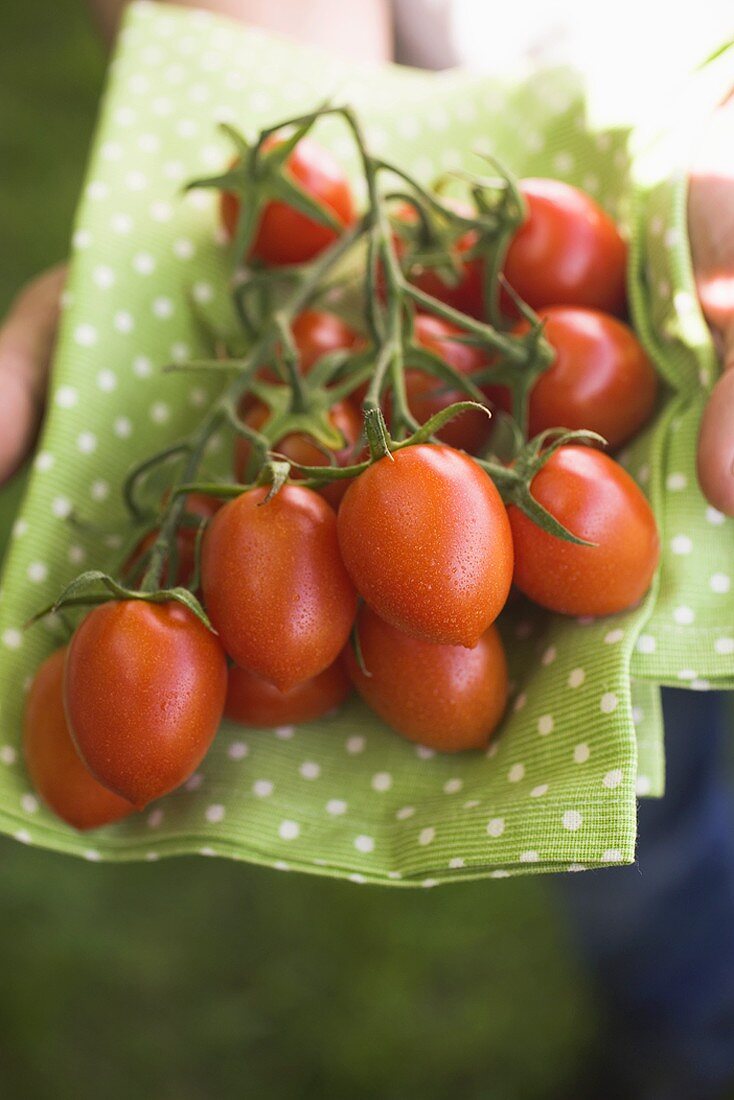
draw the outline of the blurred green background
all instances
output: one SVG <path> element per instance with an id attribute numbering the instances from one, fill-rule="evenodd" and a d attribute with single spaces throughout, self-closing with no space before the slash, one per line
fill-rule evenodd
<path id="1" fill-rule="evenodd" d="M 114 867 L 87 864 L 0 840 L 0 1094 L 7 1097 L 89 1100 L 155 1096 L 161 1100 L 242 1097 L 274 1098 L 349 1097 L 515 1100 L 569 1096 L 568 1085 L 594 1038 L 594 1005 L 565 940 L 561 909 L 548 881 L 516 880 L 406 892 L 343 884 L 203 858 Z M 0 256 L 0 309 L 5 310 L 19 284 L 64 254 L 104 73 L 104 57 L 79 0 L 3 0 L 0 46 Z"/>

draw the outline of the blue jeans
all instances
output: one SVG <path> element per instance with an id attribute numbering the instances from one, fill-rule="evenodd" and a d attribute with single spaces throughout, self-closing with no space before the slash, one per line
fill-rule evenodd
<path id="1" fill-rule="evenodd" d="M 604 1045 L 630 1083 L 624 1096 L 660 1100 L 705 1100 L 709 1097 L 734 1096 L 734 793 L 727 783 L 726 716 L 722 695 L 670 689 L 663 692 L 666 750 L 666 794 L 662 800 L 647 799 L 640 802 L 637 862 L 634 866 L 563 876 L 563 888 L 581 949 L 598 982 L 611 1021 Z"/>

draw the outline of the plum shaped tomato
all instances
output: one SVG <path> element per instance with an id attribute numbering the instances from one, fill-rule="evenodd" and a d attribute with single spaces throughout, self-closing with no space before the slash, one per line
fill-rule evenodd
<path id="1" fill-rule="evenodd" d="M 25 759 L 29 775 L 38 794 L 59 817 L 78 830 L 87 830 L 117 821 L 129 815 L 135 808 L 130 802 L 109 790 L 95 779 L 81 760 L 72 739 L 64 711 L 63 688 L 66 647 L 53 653 L 39 668 L 33 681 L 25 708 L 23 735 Z"/>
<path id="2" fill-rule="evenodd" d="M 202 760 L 215 735 L 223 712 L 227 681 L 226 658 L 219 640 L 185 607 L 176 601 L 155 604 L 136 599 L 110 602 L 92 610 L 80 624 L 70 644 L 65 671 L 65 708 L 73 739 L 84 762 L 99 781 L 140 808 L 176 788 L 188 778 Z"/>
<path id="3" fill-rule="evenodd" d="M 263 208 L 251 248 L 251 256 L 268 265 L 278 266 L 304 263 L 312 259 L 337 240 L 337 233 L 328 226 L 321 224 L 282 201 L 270 200 Z M 298 142 L 286 162 L 286 170 L 300 187 L 330 211 L 342 226 L 347 227 L 354 223 L 355 215 L 353 200 L 348 181 L 340 166 L 330 152 L 312 139 L 305 137 Z M 226 232 L 233 238 L 236 229 L 240 206 L 239 198 L 231 192 L 223 192 L 221 199 L 221 216 Z M 277 138 L 265 143 L 265 149 L 281 143 Z"/>
<path id="4" fill-rule="evenodd" d="M 237 666 L 229 668 L 227 699 L 224 712 L 227 718 L 249 726 L 270 727 L 311 721 L 331 711 L 343 702 L 351 690 L 351 683 L 345 669 L 343 660 L 340 658 L 322 672 L 285 692 L 281 691 L 268 681 Z"/>
<path id="5" fill-rule="evenodd" d="M 361 670 L 351 648 L 347 652 L 348 671 L 361 696 L 378 715 L 400 734 L 442 752 L 453 752 L 481 748 L 499 723 L 505 710 L 508 688 L 507 667 L 503 648 L 496 626 L 489 626 L 472 650 L 461 646 L 432 644 L 410 636 L 386 623 L 365 605 L 358 616 L 358 633 L 361 652 L 367 675 Z"/>
<path id="6" fill-rule="evenodd" d="M 605 453 L 586 447 L 571 445 L 559 448 L 533 478 L 530 490 L 539 503 L 573 534 L 597 545 L 585 546 L 571 543 L 541 530 L 514 505 L 508 508 L 515 549 L 515 585 L 535 603 L 562 614 L 604 616 L 622 611 L 636 603 L 649 588 L 659 559 L 659 538 L 654 515 L 643 493 L 626 471 Z"/>
<path id="7" fill-rule="evenodd" d="M 336 660 L 350 633 L 356 611 L 356 594 L 339 555 L 335 512 L 321 496 L 309 488 L 287 484 L 266 504 L 267 488 L 250 489 L 224 506 L 214 517 L 204 537 L 202 551 L 202 587 L 206 608 L 228 654 L 236 664 L 272 682 L 283 692 L 320 673 Z"/>
<path id="8" fill-rule="evenodd" d="M 534 309 L 552 305 L 580 305 L 621 314 L 625 308 L 626 245 L 613 220 L 594 199 L 575 187 L 556 179 L 530 179 L 520 180 L 520 189 L 527 204 L 528 217 L 510 242 L 503 272 L 516 293 Z"/>
<path id="9" fill-rule="evenodd" d="M 461 333 L 457 327 L 439 318 L 428 314 L 417 314 L 414 321 L 414 332 L 417 343 L 441 358 L 458 372 L 469 377 L 485 365 L 485 357 L 479 349 L 452 339 Z M 406 392 L 410 411 L 419 423 L 423 423 L 436 413 L 456 402 L 467 400 L 467 394 L 436 377 L 431 376 L 422 371 L 408 369 L 405 373 Z M 451 446 L 471 452 L 477 451 L 488 438 L 490 431 L 490 418 L 478 410 L 464 413 L 444 426 L 437 434 L 441 440 Z"/>
<path id="10" fill-rule="evenodd" d="M 657 388 L 656 372 L 639 341 L 630 327 L 605 312 L 579 307 L 556 306 L 539 310 L 539 315 L 545 322 L 544 334 L 555 351 L 555 360 L 535 384 L 530 395 L 529 420 L 530 435 L 535 435 L 546 429 L 561 426 L 571 429 L 590 429 L 602 435 L 613 450 L 638 433 L 654 410 Z M 529 324 L 521 321 L 516 327 L 517 332 L 528 332 Z"/>
<path id="11" fill-rule="evenodd" d="M 344 446 L 333 454 L 336 465 L 343 466 L 359 460 L 354 450 L 362 434 L 362 416 L 350 401 L 341 401 L 333 405 L 329 413 L 330 420 L 343 436 Z M 272 450 L 277 451 L 293 461 L 306 466 L 329 466 L 329 458 L 314 440 L 303 432 L 290 434 L 274 443 Z M 235 441 L 234 468 L 238 481 L 243 482 L 247 477 L 247 468 L 252 449 L 250 441 L 239 435 Z M 259 401 L 254 401 L 240 414 L 244 423 L 255 430 L 261 429 L 266 423 L 270 414 L 267 405 Z M 319 493 L 336 508 L 347 490 L 348 480 L 337 480 L 318 489 Z M 296 470 L 292 472 L 295 479 L 299 476 Z"/>
<path id="12" fill-rule="evenodd" d="M 338 528 L 342 557 L 357 590 L 384 620 L 410 634 L 438 644 L 474 646 L 505 605 L 512 579 L 513 559 L 512 540 L 504 504 L 489 476 L 465 454 L 443 445 L 422 444 L 408 446 L 374 463 L 350 485 L 339 509 Z"/>

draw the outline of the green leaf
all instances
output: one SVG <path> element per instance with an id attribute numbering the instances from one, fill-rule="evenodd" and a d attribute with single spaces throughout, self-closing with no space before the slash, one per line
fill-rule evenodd
<path id="1" fill-rule="evenodd" d="M 250 154 L 252 148 L 251 144 L 239 130 L 226 121 L 219 122 L 219 129 L 232 143 L 240 159 L 244 161 Z"/>
<path id="2" fill-rule="evenodd" d="M 287 482 L 290 475 L 291 465 L 288 459 L 270 458 L 262 468 L 257 484 L 261 486 L 269 485 L 269 490 L 259 506 L 269 503 Z"/>
<path id="3" fill-rule="evenodd" d="M 218 634 L 197 597 L 187 589 L 179 586 L 169 589 L 165 589 L 145 595 L 148 602 L 163 603 L 173 600 L 181 604 L 194 614 L 199 621 L 213 634 Z"/>
<path id="4" fill-rule="evenodd" d="M 273 178 L 270 182 L 269 190 L 273 197 L 291 207 L 308 218 L 339 234 L 343 231 L 344 226 L 326 205 L 317 200 L 293 179 L 281 176 Z"/>
<path id="5" fill-rule="evenodd" d="M 520 490 L 515 490 L 510 497 L 510 501 L 514 504 L 541 529 L 547 533 L 567 542 L 586 547 L 593 548 L 596 544 L 575 535 L 562 524 L 533 497 L 528 486 Z"/>

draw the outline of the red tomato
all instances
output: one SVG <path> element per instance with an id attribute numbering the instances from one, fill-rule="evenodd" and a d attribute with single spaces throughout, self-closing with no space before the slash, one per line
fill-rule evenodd
<path id="1" fill-rule="evenodd" d="M 411 445 L 377 461 L 349 485 L 338 515 L 339 540 L 344 563 L 359 593 L 386 622 L 410 634 L 438 644 L 474 646 L 505 604 L 511 583 L 513 558 L 511 535 L 504 505 L 490 477 L 466 455 L 443 445 Z"/>
<path id="2" fill-rule="evenodd" d="M 300 365 L 302 373 L 307 374 L 318 360 L 328 353 L 343 349 L 352 349 L 359 340 L 359 334 L 337 315 L 326 311 L 308 309 L 299 314 L 295 319 L 292 326 L 292 334 L 300 356 Z"/>
<path id="3" fill-rule="evenodd" d="M 574 535 L 595 543 L 595 547 L 574 544 L 544 532 L 515 506 L 508 508 L 515 549 L 515 583 L 520 590 L 537 604 L 564 614 L 602 616 L 620 612 L 636 603 L 649 588 L 659 559 L 659 540 L 654 515 L 642 492 L 626 471 L 605 453 L 582 446 L 564 446 L 554 453 L 533 479 L 530 490 L 539 502 Z"/>
<path id="4" fill-rule="evenodd" d="M 436 269 L 414 265 L 409 273 L 410 281 L 421 290 L 449 306 L 478 319 L 482 319 L 484 315 L 483 280 L 483 264 L 481 258 L 462 260 L 459 266 L 458 279 L 453 285 L 445 281 Z M 455 244 L 456 255 L 458 260 L 475 245 L 478 236 L 474 230 L 469 230 L 458 238 Z M 415 209 L 407 204 L 396 209 L 395 218 L 408 224 L 414 224 L 417 217 Z M 457 213 L 463 216 L 472 216 L 471 207 L 459 202 L 450 203 Z M 397 236 L 396 245 L 399 257 L 405 252 L 405 243 Z"/>
<path id="5" fill-rule="evenodd" d="M 90 773 L 80 759 L 71 737 L 64 712 L 63 695 L 64 666 L 67 650 L 63 648 L 55 652 L 39 667 L 30 690 L 24 716 L 24 752 L 29 775 L 37 792 L 48 806 L 62 819 L 78 830 L 92 829 L 121 819 L 132 813 L 135 808 L 131 803 L 101 785 Z"/>
<path id="6" fill-rule="evenodd" d="M 323 356 L 334 351 L 353 348 L 361 341 L 361 337 L 336 314 L 318 310 L 305 310 L 296 317 L 291 327 L 292 334 L 299 356 L 300 371 L 306 376 L 318 360 Z M 264 366 L 257 373 L 258 378 L 270 382 L 280 381 L 279 376 L 271 366 Z"/>
<path id="7" fill-rule="evenodd" d="M 229 719 L 247 725 L 259 727 L 270 727 L 307 722 L 316 719 L 338 707 L 346 698 L 352 688 L 341 658 L 316 676 L 299 684 L 284 693 L 267 681 L 256 675 L 236 666 L 230 668 L 225 714 Z"/>
<path id="8" fill-rule="evenodd" d="M 201 762 L 215 735 L 223 712 L 227 678 L 226 659 L 219 641 L 188 609 L 176 602 L 156 604 L 135 600 L 105 603 L 91 611 L 79 626 L 70 644 L 65 671 L 65 708 L 73 738 L 84 763 L 99 781 L 140 808 L 182 784 Z"/>
<path id="9" fill-rule="evenodd" d="M 550 368 L 537 380 L 531 393 L 529 409 L 529 427 L 531 436 L 552 427 L 593 430 L 604 436 L 611 448 L 616 448 L 636 434 L 650 418 L 654 409 L 657 387 L 656 373 L 642 346 L 631 329 L 615 318 L 600 311 L 577 307 L 556 306 L 541 310 L 538 315 L 546 321 L 545 335 L 556 352 L 556 357 Z M 522 322 L 515 329 L 519 332 L 529 331 L 529 324 Z"/>
<path id="10" fill-rule="evenodd" d="M 304 263 L 312 259 L 338 239 L 335 231 L 306 216 L 284 202 L 273 200 L 267 203 L 262 211 L 250 255 L 268 265 L 278 266 Z M 347 178 L 330 152 L 311 139 L 303 138 L 297 145 L 286 162 L 286 170 L 301 187 L 330 211 L 345 228 L 355 221 L 353 199 Z M 232 238 L 236 230 L 240 204 L 238 197 L 229 192 L 223 192 L 221 198 L 221 218 L 227 232 Z M 266 143 L 266 149 L 282 143 L 276 138 Z"/>
<path id="11" fill-rule="evenodd" d="M 359 460 L 354 451 L 362 433 L 362 416 L 349 401 L 343 401 L 335 404 L 330 411 L 330 418 L 333 424 L 343 435 L 346 445 L 335 453 L 336 464 L 343 467 Z M 280 440 L 271 448 L 302 465 L 329 466 L 329 459 L 314 441 L 304 433 L 293 433 Z M 238 481 L 243 482 L 247 475 L 247 467 L 251 453 L 251 444 L 246 438 L 239 436 L 235 441 L 234 469 Z M 242 414 L 243 421 L 254 430 L 259 430 L 268 421 L 269 409 L 264 403 L 257 401 Z M 336 508 L 347 489 L 349 481 L 334 481 L 317 491 Z M 298 473 L 294 472 L 293 477 L 298 478 Z"/>
<path id="12" fill-rule="evenodd" d="M 461 330 L 445 321 L 430 314 L 417 314 L 414 323 L 415 336 L 418 344 L 437 355 L 461 374 L 470 376 L 486 364 L 481 350 L 453 339 Z M 410 411 L 419 423 L 423 423 L 436 413 L 456 402 L 469 399 L 464 391 L 449 386 L 445 381 L 416 369 L 408 369 L 405 373 L 406 389 Z M 478 411 L 469 411 L 451 421 L 438 433 L 438 437 L 450 446 L 472 452 L 478 451 L 489 436 L 490 422 L 488 415 Z"/>
<path id="13" fill-rule="evenodd" d="M 384 622 L 369 607 L 363 606 L 358 617 L 359 643 L 368 677 L 360 669 L 351 647 L 347 651 L 348 670 L 353 682 L 363 699 L 395 730 L 412 741 L 417 741 L 442 752 L 454 752 L 483 747 L 501 719 L 506 705 L 508 687 L 507 668 L 503 647 L 496 627 L 490 626 L 471 650 L 461 646 L 431 644 L 407 635 Z"/>
<path id="14" fill-rule="evenodd" d="M 274 683 L 283 692 L 319 674 L 337 658 L 349 635 L 356 611 L 356 594 L 340 559 L 334 510 L 319 495 L 308 488 L 287 484 L 265 505 L 266 488 L 249 490 L 223 507 L 211 523 L 204 538 L 202 560 L 202 586 L 207 609 L 229 655 L 240 666 Z"/>
<path id="15" fill-rule="evenodd" d="M 188 588 L 194 575 L 198 529 L 193 527 L 180 527 L 176 535 L 178 560 L 175 581 L 169 580 L 165 583 L 173 583 Z M 192 493 L 187 496 L 185 511 L 187 515 L 208 521 L 221 506 L 222 502 L 213 497 L 198 493 Z M 158 536 L 158 530 L 154 530 L 144 537 L 137 545 L 123 567 L 126 574 L 132 570 L 145 552 L 152 548 Z"/>
<path id="16" fill-rule="evenodd" d="M 534 309 L 555 305 L 575 305 L 601 309 L 613 313 L 622 313 L 625 308 L 625 280 L 627 247 L 614 222 L 595 200 L 569 184 L 549 179 L 524 179 L 519 184 L 528 208 L 528 217 L 511 242 L 505 262 L 505 275 L 515 292 Z"/>

